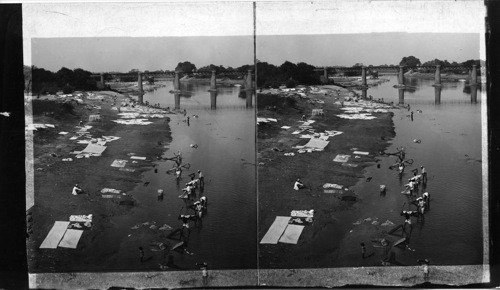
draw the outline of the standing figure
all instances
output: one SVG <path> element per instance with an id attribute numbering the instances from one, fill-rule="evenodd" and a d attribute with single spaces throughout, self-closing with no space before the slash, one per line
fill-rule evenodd
<path id="1" fill-rule="evenodd" d="M 200 171 L 202 170 L 198 170 L 199 181 L 200 183 L 200 187 L 204 187 L 205 184 L 204 180 L 204 176 L 202 172 Z"/>
<path id="2" fill-rule="evenodd" d="M 405 211 L 404 210 L 403 214 L 405 218 L 405 220 L 403 226 L 403 232 L 407 233 L 406 232 L 406 226 L 408 225 L 410 228 L 410 233 L 412 230 L 411 216 L 409 212 Z"/>
<path id="3" fill-rule="evenodd" d="M 142 247 L 139 247 L 139 251 L 140 261 L 142 264 L 144 261 L 144 251 Z"/>
<path id="4" fill-rule="evenodd" d="M 179 165 L 176 169 L 176 178 L 178 182 L 181 176 L 182 170 L 180 166 Z"/>
<path id="5" fill-rule="evenodd" d="M 207 203 L 207 198 L 205 196 L 201 196 L 203 197 L 200 197 L 200 203 L 202 206 L 204 211 L 208 210 L 207 209 L 208 201 Z"/>
<path id="6" fill-rule="evenodd" d="M 422 181 L 424 184 L 427 183 L 427 173 L 424 167 L 422 165 L 421 168 Z"/>
<path id="7" fill-rule="evenodd" d="M 208 266 L 207 262 L 202 262 L 204 263 L 197 263 L 196 265 L 201 268 L 200 269 L 202 272 L 202 276 L 203 286 L 207 286 L 208 284 Z"/>
<path id="8" fill-rule="evenodd" d="M 417 205 L 419 216 L 419 217 L 423 217 L 423 216 L 425 212 L 425 203 L 422 197 L 418 197 L 420 198 L 417 198 Z"/>

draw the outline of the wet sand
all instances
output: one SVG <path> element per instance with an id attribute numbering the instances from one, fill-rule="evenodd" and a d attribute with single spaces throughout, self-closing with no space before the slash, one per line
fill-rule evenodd
<path id="1" fill-rule="evenodd" d="M 118 118 L 117 111 L 111 110 L 114 95 L 117 103 L 130 99 L 126 95 L 110 92 L 100 92 L 96 94 L 105 96 L 104 101 L 85 99 L 83 104 L 74 103 L 74 113 L 51 116 L 36 113 L 37 107 L 46 101 L 35 99 L 33 122 L 53 124 L 57 127 L 34 131 L 34 182 L 35 204 L 30 210 L 33 217 L 33 232 L 27 242 L 29 269 L 31 273 L 40 272 L 104 271 L 118 261 L 120 240 L 100 240 L 104 232 L 113 227 L 110 221 L 111 217 L 130 214 L 133 207 L 119 204 L 119 201 L 128 200 L 135 201 L 134 196 L 128 195 L 118 199 L 103 199 L 100 192 L 101 188 L 117 188 L 126 193 L 138 186 L 142 186 L 142 172 L 152 169 L 155 164 L 156 156 L 160 156 L 171 139 L 169 126 L 166 118 L 149 120 L 154 123 L 146 126 L 134 125 L 123 125 L 110 121 Z M 53 249 L 39 249 L 41 243 L 51 228 L 55 221 L 67 221 L 70 215 L 93 214 L 92 230 L 86 230 L 79 241 L 77 250 L 61 248 Z M 74 134 L 59 135 L 59 131 L 74 132 L 80 120 L 85 120 L 83 124 L 93 126 L 89 131 L 93 137 L 108 136 L 117 136 L 122 138 L 106 144 L 107 148 L 100 157 L 76 159 L 70 152 L 85 148 L 86 144 L 78 144 L 68 138 Z M 129 161 L 127 167 L 135 168 L 135 172 L 126 172 L 110 166 L 115 159 L 129 159 L 128 153 L 134 153 L 138 156 L 146 156 L 147 160 L 133 164 Z M 76 182 L 86 193 L 75 196 L 70 193 Z M 88 115 L 100 112 L 102 121 L 98 122 L 88 122 Z M 88 105 L 99 105 L 101 109 L 89 109 Z M 62 158 L 73 158 L 73 162 L 63 162 Z M 52 157 L 52 152 L 58 157 Z"/>
<path id="2" fill-rule="evenodd" d="M 259 223 L 259 242 L 277 216 L 289 216 L 292 210 L 315 210 L 313 223 L 305 226 L 297 245 L 279 243 L 275 245 L 261 244 L 259 256 L 261 268 L 308 268 L 341 266 L 345 264 L 342 258 L 345 232 L 352 228 L 350 212 L 358 207 L 357 202 L 342 200 L 342 196 L 352 196 L 359 198 L 356 193 L 349 190 L 339 193 L 324 193 L 322 185 L 326 183 L 333 183 L 348 187 L 355 185 L 364 175 L 364 168 L 376 163 L 379 152 L 384 151 L 395 134 L 392 118 L 393 112 L 372 114 L 378 118 L 371 120 L 347 120 L 334 116 L 344 112 L 334 102 L 353 95 L 348 90 L 333 86 L 328 86 L 330 90 L 326 90 L 320 94 L 308 94 L 308 99 L 295 97 L 296 102 L 294 106 L 278 101 L 273 102 L 265 95 L 259 95 L 259 103 L 258 117 L 267 117 L 279 119 L 277 123 L 271 122 L 259 125 L 258 129 Z M 310 117 L 311 109 L 323 107 L 325 115 L 311 117 L 317 122 L 311 125 L 319 132 L 326 130 L 342 131 L 343 134 L 328 138 L 330 142 L 324 151 L 299 154 L 296 149 L 290 148 L 296 145 L 305 143 L 290 133 L 298 128 L 298 122 L 303 114 Z M 337 154 L 348 154 L 352 156 L 349 162 L 357 164 L 357 167 L 348 167 L 332 161 Z M 293 190 L 293 184 L 298 177 L 307 187 L 298 191 Z M 353 148 L 362 151 L 368 151 L 369 155 L 354 159 Z M 325 100 L 324 105 L 309 101 L 309 99 Z M 283 156 L 287 152 L 294 152 L 296 156 Z M 285 125 L 293 128 L 286 130 L 279 128 Z M 276 106 L 276 110 L 268 110 L 269 106 Z M 373 230 L 369 229 L 365 234 L 369 236 Z M 272 148 L 284 151 L 277 151 Z"/>

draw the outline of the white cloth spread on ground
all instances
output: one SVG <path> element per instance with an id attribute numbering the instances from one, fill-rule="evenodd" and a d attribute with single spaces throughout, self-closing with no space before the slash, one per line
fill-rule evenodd
<path id="1" fill-rule="evenodd" d="M 116 159 L 118 160 L 114 160 L 112 164 L 110 166 L 114 167 L 118 167 L 122 168 L 125 167 L 125 166 L 128 161 L 126 160 L 122 160 Z"/>
<path id="2" fill-rule="evenodd" d="M 369 152 L 359 151 L 354 151 L 353 154 L 364 155 L 369 155 Z"/>
<path id="3" fill-rule="evenodd" d="M 277 244 L 279 239 L 287 227 L 290 219 L 290 217 L 280 216 L 276 216 L 275 220 L 268 230 L 267 232 L 262 239 L 260 243 L 263 244 Z"/>
<path id="4" fill-rule="evenodd" d="M 359 114 L 340 114 L 335 116 L 345 119 L 351 119 L 368 120 L 375 119 L 376 117 L 366 113 L 363 113 Z"/>
<path id="5" fill-rule="evenodd" d="M 131 125 L 148 125 L 153 123 L 149 121 L 146 120 L 148 119 L 131 119 L 127 120 L 123 119 L 118 119 L 116 120 L 112 120 L 112 121 L 120 124 Z"/>
<path id="6" fill-rule="evenodd" d="M 325 183 L 323 186 L 324 189 L 328 189 L 330 188 L 337 189 L 341 189 L 344 187 L 341 185 L 330 183 Z"/>
<path id="7" fill-rule="evenodd" d="M 146 157 L 134 156 L 129 157 L 132 159 L 142 160 L 146 160 Z"/>
<path id="8" fill-rule="evenodd" d="M 271 121 L 272 122 L 277 122 L 277 119 L 273 118 L 268 118 L 258 117 L 257 120 L 257 124 L 262 123 L 267 123 Z"/>
<path id="9" fill-rule="evenodd" d="M 92 222 L 92 214 L 88 214 L 90 215 L 71 215 L 69 219 L 72 222 Z"/>
<path id="10" fill-rule="evenodd" d="M 89 143 L 87 146 L 84 150 L 81 151 L 81 153 L 87 153 L 98 156 L 102 154 L 103 152 L 107 147 L 96 144 Z"/>
<path id="11" fill-rule="evenodd" d="M 43 128 L 41 129 L 48 128 L 55 128 L 55 125 L 49 124 L 28 124 L 25 128 L 25 130 L 32 130 L 30 131 L 37 130 L 39 128 Z"/>
<path id="12" fill-rule="evenodd" d="M 335 162 L 347 162 L 350 156 L 350 155 L 339 154 L 332 160 Z"/>
<path id="13" fill-rule="evenodd" d="M 323 150 L 329 143 L 329 141 L 325 141 L 318 138 L 311 138 L 307 144 L 305 144 L 303 148 L 306 149 L 308 148 L 317 149 Z"/>
<path id="14" fill-rule="evenodd" d="M 59 247 L 70 248 L 76 249 L 77 246 L 80 238 L 84 231 L 80 230 L 69 229 L 65 232 L 64 236 L 58 245 Z"/>
<path id="15" fill-rule="evenodd" d="M 305 226 L 299 225 L 297 225 L 289 224 L 286 228 L 283 234 L 279 240 L 282 243 L 297 244 L 298 240 L 299 239 L 301 234 L 304 227 Z"/>
<path id="16" fill-rule="evenodd" d="M 292 128 L 289 126 L 282 126 L 281 128 L 286 130 Z"/>
<path id="17" fill-rule="evenodd" d="M 112 193 L 117 194 L 121 193 L 121 190 L 108 188 L 103 188 L 101 191 L 101 193 Z"/>
<path id="18" fill-rule="evenodd" d="M 40 248 L 48 248 L 55 249 L 61 240 L 67 230 L 67 228 L 70 223 L 71 222 L 61 221 L 56 221 L 41 245 Z"/>
<path id="19" fill-rule="evenodd" d="M 312 218 L 314 215 L 314 210 L 292 210 L 291 213 L 291 217 L 297 217 Z"/>

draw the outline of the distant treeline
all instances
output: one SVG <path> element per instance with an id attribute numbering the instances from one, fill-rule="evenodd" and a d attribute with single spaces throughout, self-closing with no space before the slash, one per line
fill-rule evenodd
<path id="1" fill-rule="evenodd" d="M 35 66 L 30 67 L 24 66 L 25 78 L 25 82 L 28 89 L 31 84 L 31 89 L 33 94 L 54 94 L 61 90 L 65 93 L 70 93 L 76 90 L 97 90 L 96 79 L 91 77 L 92 73 L 79 68 L 72 70 L 64 67 L 55 73 Z"/>
<path id="2" fill-rule="evenodd" d="M 317 69 L 312 65 L 302 62 L 296 64 L 286 61 L 279 66 L 277 66 L 264 62 L 258 62 L 257 67 L 257 83 L 258 87 L 270 88 L 268 87 L 277 88 L 282 85 L 286 85 L 288 87 L 294 87 L 299 84 L 306 85 L 315 85 L 329 82 L 323 78 L 323 72 L 314 70 Z"/>

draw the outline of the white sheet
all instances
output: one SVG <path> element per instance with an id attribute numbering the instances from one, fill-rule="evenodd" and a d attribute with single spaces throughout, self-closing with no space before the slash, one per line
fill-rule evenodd
<path id="1" fill-rule="evenodd" d="M 41 245 L 40 248 L 48 248 L 55 249 L 64 235 L 70 222 L 64 221 L 56 221 L 44 240 Z"/>
<path id="2" fill-rule="evenodd" d="M 285 231 L 279 240 L 279 242 L 284 243 L 297 244 L 298 240 L 299 239 L 301 234 L 304 227 L 305 226 L 299 225 L 297 225 L 289 224 L 286 229 Z"/>
<path id="3" fill-rule="evenodd" d="M 291 217 L 277 216 L 265 235 L 262 239 L 260 243 L 263 244 L 276 244 L 288 225 L 290 218 Z"/>

